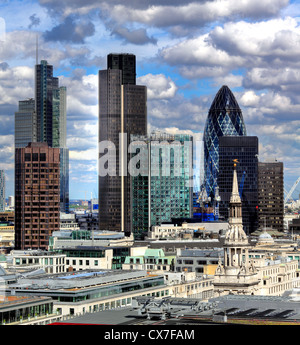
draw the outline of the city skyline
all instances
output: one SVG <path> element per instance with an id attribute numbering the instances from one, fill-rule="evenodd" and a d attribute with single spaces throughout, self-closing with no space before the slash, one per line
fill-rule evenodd
<path id="1" fill-rule="evenodd" d="M 14 114 L 18 107 L 18 100 L 34 97 L 34 69 L 36 58 L 36 37 L 38 37 L 38 61 L 44 59 L 54 66 L 55 74 L 68 89 L 67 130 L 67 146 L 70 150 L 70 200 L 98 194 L 97 169 L 98 121 L 98 71 L 106 68 L 106 55 L 113 52 L 136 54 L 137 83 L 148 87 L 148 129 L 159 129 L 168 133 L 178 132 L 202 136 L 209 108 L 217 92 L 222 85 L 228 85 L 241 107 L 248 135 L 259 137 L 259 159 L 275 158 L 284 163 L 285 188 L 289 190 L 300 175 L 299 156 L 299 124 L 300 98 L 297 93 L 300 79 L 300 66 L 298 59 L 300 48 L 300 28 L 299 24 L 300 4 L 296 1 L 281 0 L 245 1 L 237 6 L 232 0 L 212 1 L 186 1 L 166 2 L 162 6 L 155 0 L 145 2 L 132 0 L 123 5 L 121 1 L 76 1 L 76 9 L 72 8 L 74 1 L 40 0 L 26 0 L 21 2 L 13 0 L 1 3 L 0 42 L 0 87 L 2 95 L 0 105 L 0 168 L 6 171 L 7 196 L 13 195 L 14 153 Z M 296 189 L 294 196 L 300 192 Z"/>

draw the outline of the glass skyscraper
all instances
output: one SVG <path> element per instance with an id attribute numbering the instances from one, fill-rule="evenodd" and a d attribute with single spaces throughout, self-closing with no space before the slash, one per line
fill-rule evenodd
<path id="1" fill-rule="evenodd" d="M 254 136 L 223 136 L 219 138 L 219 167 L 218 184 L 220 197 L 221 199 L 219 205 L 219 215 L 225 219 L 228 219 L 228 213 L 232 188 L 232 172 L 233 160 L 237 160 L 236 169 L 240 196 L 242 203 L 242 212 L 243 228 L 248 235 L 258 229 L 258 212 L 257 208 L 258 204 L 258 137 Z"/>
<path id="2" fill-rule="evenodd" d="M 132 136 L 132 158 L 137 157 L 136 152 L 139 154 L 139 161 L 134 161 L 139 170 L 137 175 L 131 174 L 131 210 L 132 216 L 131 229 L 136 239 L 142 239 L 151 226 L 160 224 L 164 222 L 171 222 L 172 218 L 188 218 L 192 217 L 193 181 L 193 136 L 182 134 L 169 134 L 157 132 L 153 133 L 149 136 Z"/>
<path id="3" fill-rule="evenodd" d="M 108 163 L 114 173 L 106 173 L 99 168 L 99 229 L 104 230 L 123 231 L 126 235 L 130 235 L 130 224 L 131 220 L 130 205 L 130 199 L 131 195 L 130 186 L 130 177 L 126 170 L 130 156 L 127 150 L 130 142 L 130 138 L 132 134 L 142 135 L 146 135 L 147 131 L 147 87 L 140 85 L 136 85 L 135 55 L 131 54 L 109 54 L 107 57 L 107 70 L 99 70 L 99 163 L 105 158 L 107 153 L 101 149 L 101 144 L 110 143 L 114 148 L 114 153 Z"/>
<path id="4" fill-rule="evenodd" d="M 19 101 L 19 107 L 17 112 L 15 112 L 15 147 L 17 148 L 26 147 L 29 142 L 37 142 L 37 121 L 35 109 L 35 100 L 32 98 L 25 100 Z"/>
<path id="5" fill-rule="evenodd" d="M 51 147 L 56 148 L 60 148 L 60 198 L 61 212 L 69 213 L 69 151 L 66 145 L 66 87 L 62 86 L 59 86 L 59 78 L 53 76 L 53 66 L 49 64 L 46 60 L 41 60 L 41 63 L 36 65 L 35 76 L 35 93 L 37 128 L 37 142 L 46 142 Z"/>
<path id="6" fill-rule="evenodd" d="M 203 137 L 204 145 L 203 149 L 204 179 L 204 187 L 208 196 L 213 200 L 215 193 L 215 189 L 218 185 L 217 181 L 219 172 L 219 137 L 224 136 L 246 136 L 246 130 L 241 110 L 233 94 L 227 85 L 223 85 L 216 95 L 209 110 L 208 116 L 206 122 Z"/>

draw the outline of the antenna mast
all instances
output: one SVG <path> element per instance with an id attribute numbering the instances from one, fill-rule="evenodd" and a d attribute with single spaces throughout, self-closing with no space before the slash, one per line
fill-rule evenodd
<path id="1" fill-rule="evenodd" d="M 36 66 L 38 63 L 38 33 L 36 36 Z"/>

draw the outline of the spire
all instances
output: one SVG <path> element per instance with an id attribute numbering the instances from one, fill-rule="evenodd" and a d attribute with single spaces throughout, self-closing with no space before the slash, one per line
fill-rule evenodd
<path id="1" fill-rule="evenodd" d="M 237 159 L 234 159 L 234 164 L 233 179 L 232 192 L 230 200 L 230 203 L 241 203 L 241 199 L 239 193 L 238 184 L 236 168 L 236 163 L 237 165 L 238 161 Z"/>
<path id="2" fill-rule="evenodd" d="M 244 244 L 248 243 L 247 237 L 243 229 L 242 216 L 242 206 L 241 199 L 239 194 L 237 176 L 236 168 L 236 164 L 239 162 L 236 158 L 234 161 L 233 177 L 232 192 L 230 200 L 230 212 L 229 223 L 230 229 L 226 232 L 225 237 L 225 243 L 230 245 L 235 244 Z"/>

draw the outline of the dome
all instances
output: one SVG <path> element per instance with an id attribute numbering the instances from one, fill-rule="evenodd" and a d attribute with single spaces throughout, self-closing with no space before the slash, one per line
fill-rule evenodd
<path id="1" fill-rule="evenodd" d="M 269 234 L 265 231 L 260 235 L 259 234 L 258 241 L 259 244 L 264 243 L 274 243 L 274 241 L 271 235 Z"/>

